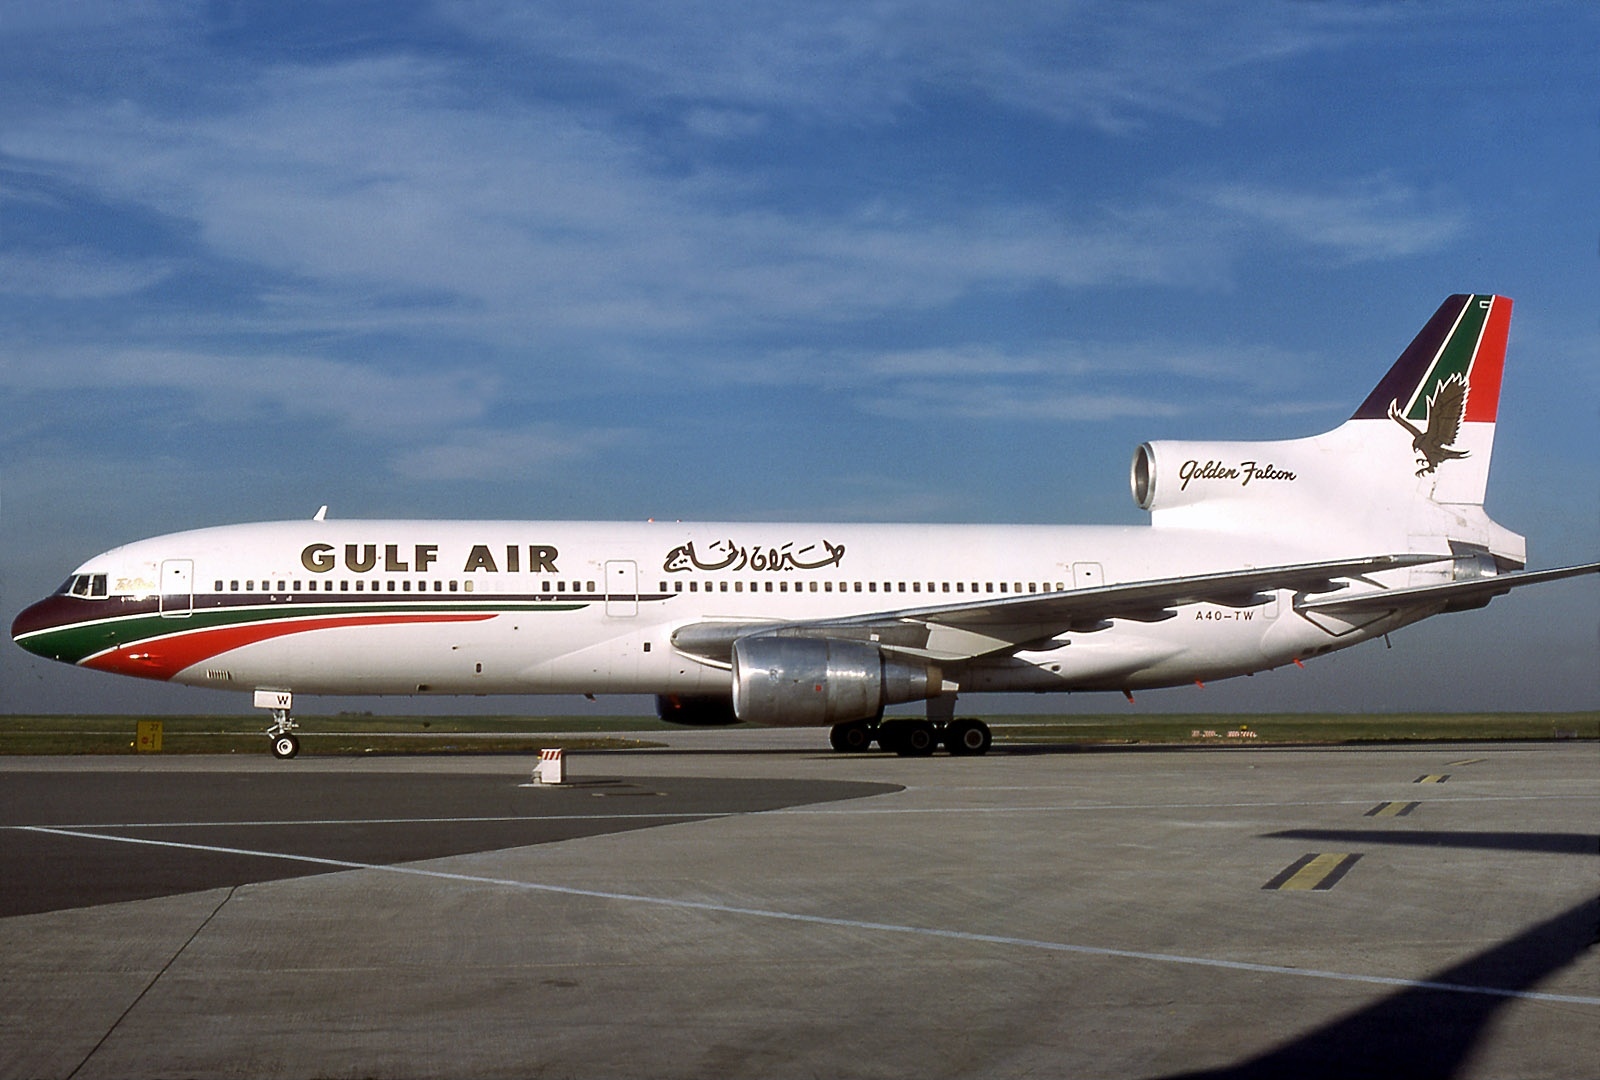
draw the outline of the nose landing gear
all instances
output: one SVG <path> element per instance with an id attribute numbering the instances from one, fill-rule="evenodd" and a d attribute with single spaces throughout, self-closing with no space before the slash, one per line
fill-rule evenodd
<path id="1" fill-rule="evenodd" d="M 273 719 L 266 732 L 271 742 L 271 749 L 274 756 L 280 759 L 294 758 L 299 752 L 299 740 L 293 733 L 299 725 L 291 718 L 292 693 L 287 691 L 263 690 L 258 689 L 255 693 L 254 706 L 270 710 Z"/>

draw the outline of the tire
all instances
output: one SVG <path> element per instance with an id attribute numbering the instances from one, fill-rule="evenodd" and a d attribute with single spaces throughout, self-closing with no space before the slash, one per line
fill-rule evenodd
<path id="1" fill-rule="evenodd" d="M 902 731 L 899 736 L 896 753 L 905 757 L 924 757 L 932 755 L 939 744 L 938 734 L 933 724 L 925 721 L 901 722 Z"/>
<path id="2" fill-rule="evenodd" d="M 966 719 L 955 721 L 948 726 L 945 735 L 945 744 L 950 753 L 955 756 L 977 756 L 985 754 L 992 744 L 992 733 L 986 724 L 979 720 Z"/>
<path id="3" fill-rule="evenodd" d="M 279 759 L 287 759 L 294 758 L 299 752 L 299 743 L 297 737 L 292 734 L 281 734 L 272 739 L 272 754 Z"/>
<path id="4" fill-rule="evenodd" d="M 835 725 L 830 732 L 830 743 L 836 752 L 858 753 L 870 750 L 874 739 L 875 733 L 871 724 L 865 720 Z"/>

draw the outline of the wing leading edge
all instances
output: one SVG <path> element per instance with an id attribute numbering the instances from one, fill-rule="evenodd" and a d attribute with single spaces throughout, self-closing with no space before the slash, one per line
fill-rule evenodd
<path id="1" fill-rule="evenodd" d="M 956 604 L 930 605 L 836 618 L 789 622 L 701 622 L 681 627 L 672 635 L 675 647 L 715 663 L 729 663 L 734 641 L 751 636 L 799 637 L 867 641 L 892 651 L 948 662 L 1016 652 L 1066 632 L 1104 629 L 1113 618 L 1155 623 L 1176 616 L 1176 607 L 1204 603 L 1242 608 L 1266 604 L 1272 591 L 1287 590 L 1302 594 L 1324 594 L 1347 588 L 1351 581 L 1381 571 L 1446 560 L 1450 556 L 1395 554 L 1140 581 L 1041 594 L 1017 595 Z"/>

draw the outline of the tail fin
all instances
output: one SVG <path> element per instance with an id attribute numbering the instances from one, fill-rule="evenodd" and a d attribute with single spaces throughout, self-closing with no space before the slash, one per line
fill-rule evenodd
<path id="1" fill-rule="evenodd" d="M 1482 505 L 1486 488 L 1512 305 L 1510 298 L 1492 295 L 1460 294 L 1448 297 L 1351 418 L 1352 422 L 1389 420 L 1410 435 L 1417 476 L 1431 480 L 1431 496 L 1436 502 Z"/>
<path id="2" fill-rule="evenodd" d="M 1394 550 L 1448 550 L 1447 539 L 1488 547 L 1514 562 L 1522 541 L 1493 523 L 1483 512 L 1512 304 L 1505 296 L 1460 294 L 1445 301 L 1348 421 L 1327 433 L 1297 440 L 1256 442 L 1151 442 L 1139 447 L 1133 464 L 1133 491 L 1140 506 L 1152 513 L 1152 524 L 1246 532 L 1344 533 Z"/>

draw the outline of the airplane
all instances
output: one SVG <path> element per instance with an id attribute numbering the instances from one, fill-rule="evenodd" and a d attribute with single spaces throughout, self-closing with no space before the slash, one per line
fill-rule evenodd
<path id="1" fill-rule="evenodd" d="M 270 714 L 271 752 L 287 759 L 299 752 L 294 694 L 392 695 L 586 693 L 654 695 L 661 719 L 687 725 L 827 726 L 835 750 L 972 756 L 989 750 L 993 733 L 981 720 L 955 718 L 960 693 L 1143 690 L 1254 674 L 1350 647 L 1436 614 L 1478 608 L 1515 587 L 1600 571 L 1600 562 L 1526 571 L 1525 539 L 1492 521 L 1483 510 L 1512 305 L 1506 296 L 1459 294 L 1447 298 L 1348 421 L 1321 435 L 1282 441 L 1151 441 L 1136 448 L 1131 493 L 1151 522 L 1136 526 L 329 520 L 324 507 L 310 520 L 231 525 L 181 532 L 121 546 L 83 562 L 54 594 L 22 611 L 11 626 L 15 642 L 36 655 L 106 672 L 251 693 Z M 885 707 L 922 701 L 926 714 L 885 717 Z"/>

